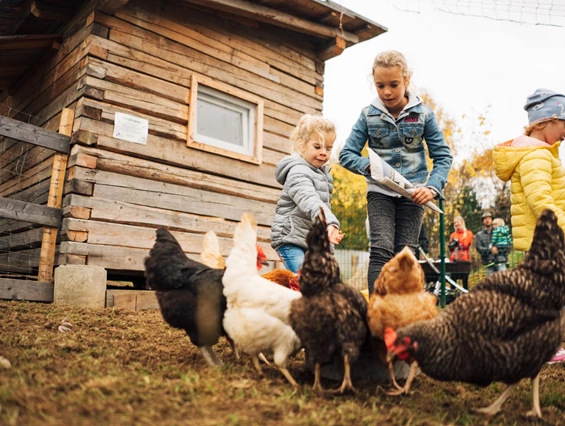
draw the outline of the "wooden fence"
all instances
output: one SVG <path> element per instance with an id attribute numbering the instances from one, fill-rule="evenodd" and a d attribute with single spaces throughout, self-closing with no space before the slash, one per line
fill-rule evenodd
<path id="1" fill-rule="evenodd" d="M 10 277 L 0 277 L 0 299 L 18 299 L 49 302 L 53 300 L 53 271 L 55 259 L 57 234 L 61 226 L 62 218 L 61 207 L 67 162 L 70 149 L 70 138 L 75 113 L 69 109 L 63 109 L 59 126 L 59 133 L 54 132 L 6 117 L 0 116 L 0 137 L 16 144 L 22 142 L 54 151 L 48 197 L 46 205 L 42 205 L 32 201 L 24 201 L 9 197 L 0 197 L 0 218 L 20 221 L 32 224 L 43 226 L 41 244 L 37 264 L 37 276 L 27 280 Z M 0 241 L 4 247 L 9 248 L 7 252 L 0 254 L 0 263 L 9 273 L 11 268 L 17 268 L 17 260 L 10 259 L 10 256 L 16 257 L 17 252 L 10 252 L 10 248 L 18 244 L 18 238 L 13 236 L 4 234 L 0 236 Z M 25 235 L 19 238 L 25 240 Z"/>

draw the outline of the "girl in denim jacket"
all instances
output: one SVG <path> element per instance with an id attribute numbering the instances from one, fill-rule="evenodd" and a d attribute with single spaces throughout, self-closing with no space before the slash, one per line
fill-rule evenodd
<path id="1" fill-rule="evenodd" d="M 368 276 L 369 293 L 373 293 L 373 285 L 384 264 L 406 245 L 416 250 L 424 209 L 423 204 L 439 196 L 446 182 L 452 161 L 452 155 L 431 109 L 423 104 L 420 98 L 407 90 L 410 82 L 410 73 L 403 55 L 396 51 L 385 51 L 376 56 L 372 71 L 378 96 L 371 104 L 363 109 L 339 156 L 340 164 L 352 172 L 366 176 L 369 225 L 370 229 L 370 258 Z M 370 177 L 370 160 L 360 154 L 367 141 L 369 146 L 396 171 L 417 187 L 409 200 L 379 185 Z M 427 168 L 426 146 L 433 163 L 431 174 Z"/>

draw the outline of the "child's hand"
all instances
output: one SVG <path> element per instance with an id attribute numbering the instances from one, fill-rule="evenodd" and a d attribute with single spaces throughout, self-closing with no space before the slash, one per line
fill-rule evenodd
<path id="1" fill-rule="evenodd" d="M 498 253 L 498 248 L 495 246 L 493 246 L 491 250 L 491 253 L 495 255 L 499 254 Z"/>
<path id="2" fill-rule="evenodd" d="M 434 195 L 433 191 L 429 188 L 425 187 L 418 187 L 420 188 L 416 188 L 412 194 L 412 201 L 417 204 L 421 205 L 425 203 L 434 199 Z"/>
<path id="3" fill-rule="evenodd" d="M 332 244 L 337 245 L 340 243 L 344 236 L 344 232 L 343 234 L 337 227 L 333 225 L 328 225 L 327 229 L 329 240 Z"/>

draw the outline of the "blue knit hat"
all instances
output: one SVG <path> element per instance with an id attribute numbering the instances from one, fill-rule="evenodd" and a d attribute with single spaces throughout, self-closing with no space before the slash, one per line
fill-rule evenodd
<path id="1" fill-rule="evenodd" d="M 528 114 L 529 123 L 531 124 L 535 122 L 547 120 L 555 117 L 556 119 L 565 120 L 565 96 L 548 89 L 537 89 L 532 95 L 528 96 L 526 104 L 524 107 Z"/>

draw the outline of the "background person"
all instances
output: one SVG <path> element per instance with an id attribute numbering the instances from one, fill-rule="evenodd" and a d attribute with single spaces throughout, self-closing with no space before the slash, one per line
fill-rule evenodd
<path id="1" fill-rule="evenodd" d="M 509 228 L 505 224 L 504 220 L 501 218 L 495 218 L 493 221 L 493 226 L 491 242 L 490 246 L 491 252 L 494 256 L 494 267 L 495 271 L 502 271 L 506 270 L 506 265 L 508 261 L 508 257 L 512 244 L 512 239 Z"/>
<path id="2" fill-rule="evenodd" d="M 482 215 L 482 229 L 475 235 L 475 248 L 481 257 L 481 261 L 485 268 L 487 276 L 492 274 L 496 271 L 494 267 L 494 255 L 492 254 L 490 246 L 491 242 L 493 226 L 492 221 L 492 213 L 489 211 L 484 211 Z"/>

